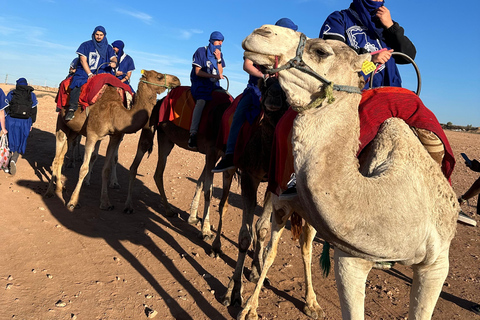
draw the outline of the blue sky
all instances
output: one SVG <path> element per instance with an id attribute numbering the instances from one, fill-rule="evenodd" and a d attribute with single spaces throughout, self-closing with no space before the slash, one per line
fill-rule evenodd
<path id="1" fill-rule="evenodd" d="M 136 65 L 132 84 L 136 89 L 141 69 L 151 69 L 178 76 L 184 85 L 190 85 L 189 76 L 193 52 L 199 47 L 207 45 L 210 32 L 217 30 L 226 36 L 222 48 L 227 66 L 224 72 L 230 81 L 229 91 L 234 97 L 242 92 L 247 82 L 247 74 L 242 70 L 243 54 L 241 41 L 256 28 L 284 17 L 291 18 L 308 37 L 317 37 L 324 20 L 333 11 L 347 8 L 351 0 L 238 1 L 228 0 L 214 2 L 200 1 L 96 1 L 86 0 L 74 1 L 56 0 L 14 1 L 0 0 L 0 82 L 4 82 L 8 73 L 8 83 L 13 83 L 18 77 L 25 77 L 32 84 L 56 87 L 67 74 L 69 65 L 79 45 L 90 38 L 93 30 L 99 24 L 106 28 L 108 41 L 122 40 L 125 44 L 125 52 L 133 57 Z M 387 0 L 385 4 L 392 14 L 392 18 L 405 28 L 406 34 L 417 47 L 416 62 L 422 75 L 422 88 L 421 97 L 425 105 L 433 111 L 441 123 L 451 122 L 460 125 L 480 126 L 480 44 L 480 27 L 479 20 L 480 4 L 479 0 L 466 0 L 458 3 L 442 0 L 435 1 Z M 414 90 L 416 86 L 416 76 L 412 66 L 405 66 L 400 69 L 405 87 Z M 226 87 L 226 81 L 221 81 L 222 86 Z"/>

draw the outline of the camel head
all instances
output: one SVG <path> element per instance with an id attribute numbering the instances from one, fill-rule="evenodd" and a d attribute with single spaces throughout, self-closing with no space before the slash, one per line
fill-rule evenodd
<path id="1" fill-rule="evenodd" d="M 165 90 L 174 88 L 181 85 L 180 80 L 176 76 L 165 74 L 160 73 L 153 70 L 141 70 L 142 77 L 140 79 L 140 83 L 152 84 L 155 89 L 157 94 L 162 94 Z"/>
<path id="2" fill-rule="evenodd" d="M 302 108 L 306 106 L 320 95 L 326 84 L 317 77 L 312 76 L 312 72 L 296 69 L 296 64 L 312 71 L 326 80 L 338 85 L 352 86 L 361 89 L 364 85 L 364 80 L 360 73 L 364 61 L 370 61 L 370 54 L 359 55 L 352 49 L 341 41 L 306 38 L 302 33 L 286 28 L 270 25 L 264 25 L 245 38 L 242 45 L 245 51 L 244 56 L 259 65 L 271 70 L 280 67 L 279 76 L 280 83 L 286 94 L 288 103 L 293 107 L 298 107 Z M 297 57 L 303 53 L 301 61 L 291 61 L 291 59 Z M 289 65 L 293 67 L 283 69 L 282 67 Z"/>

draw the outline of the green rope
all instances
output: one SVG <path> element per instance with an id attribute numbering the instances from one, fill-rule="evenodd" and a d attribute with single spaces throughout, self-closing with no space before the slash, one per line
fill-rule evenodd
<path id="1" fill-rule="evenodd" d="M 323 274 L 323 275 L 325 278 L 329 275 L 331 267 L 330 257 L 329 253 L 330 245 L 329 243 L 325 241 L 323 245 L 323 248 L 320 259 L 320 263 Z"/>

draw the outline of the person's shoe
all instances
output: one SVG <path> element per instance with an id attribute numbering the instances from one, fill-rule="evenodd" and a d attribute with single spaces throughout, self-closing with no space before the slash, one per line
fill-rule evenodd
<path id="1" fill-rule="evenodd" d="M 212 173 L 218 173 L 230 170 L 230 169 L 234 169 L 235 167 L 233 160 L 234 160 L 233 154 L 226 154 L 222 159 L 217 165 L 214 169 L 211 170 Z"/>
<path id="2" fill-rule="evenodd" d="M 197 135 L 195 134 L 191 134 L 189 139 L 188 142 L 188 147 L 193 150 L 197 150 Z"/>
<path id="3" fill-rule="evenodd" d="M 461 210 L 457 219 L 458 222 L 461 222 L 472 226 L 476 226 L 477 224 L 476 220 L 473 219 L 466 214 L 462 211 Z"/>
<path id="4" fill-rule="evenodd" d="M 72 120 L 73 118 L 74 120 L 75 115 L 74 117 L 75 110 L 73 110 L 69 109 L 66 114 L 65 116 L 65 120 L 68 121 Z"/>
<path id="5" fill-rule="evenodd" d="M 3 170 L 5 173 L 9 173 L 10 171 L 8 167 L 4 167 L 6 168 L 3 168 Z"/>
<path id="6" fill-rule="evenodd" d="M 296 182 L 296 178 L 295 173 L 292 173 L 291 177 L 287 185 L 287 189 L 282 193 L 280 194 L 279 199 L 282 200 L 291 200 L 297 197 Z"/>
<path id="7" fill-rule="evenodd" d="M 480 304 L 476 304 L 472 306 L 471 306 L 470 310 L 478 315 L 480 315 Z"/>
<path id="8" fill-rule="evenodd" d="M 9 171 L 11 175 L 15 175 L 16 173 L 16 164 L 14 160 L 11 160 L 10 163 Z"/>

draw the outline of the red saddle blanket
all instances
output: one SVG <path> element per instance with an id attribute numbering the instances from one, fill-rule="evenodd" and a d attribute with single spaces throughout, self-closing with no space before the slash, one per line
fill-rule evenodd
<path id="1" fill-rule="evenodd" d="M 357 155 L 374 139 L 382 123 L 389 118 L 394 117 L 401 118 L 410 126 L 428 130 L 436 134 L 444 145 L 445 153 L 442 164 L 442 171 L 447 179 L 449 180 L 454 168 L 455 160 L 447 138 L 440 124 L 433 113 L 425 107 L 419 97 L 411 91 L 403 88 L 393 87 L 386 87 L 363 91 L 359 107 L 360 127 L 360 146 Z M 285 189 L 290 176 L 294 171 L 291 138 L 293 122 L 298 114 L 290 108 L 279 122 L 276 128 L 270 164 L 269 184 L 267 189 L 278 195 Z"/>
<path id="2" fill-rule="evenodd" d="M 129 92 L 133 98 L 133 93 L 130 87 L 111 74 L 102 74 L 96 75 L 88 79 L 87 83 L 82 86 L 78 104 L 84 109 L 93 104 L 102 96 L 108 85 L 115 87 L 121 98 L 126 108 L 126 101 L 125 92 Z M 58 108 L 62 108 L 68 105 L 69 99 L 70 89 L 69 87 L 73 77 L 69 77 L 64 80 L 61 83 L 55 100 Z"/>
<path id="3" fill-rule="evenodd" d="M 169 121 L 182 128 L 189 131 L 192 119 L 193 111 L 195 107 L 195 101 L 192 96 L 189 86 L 180 86 L 171 90 L 164 99 L 159 110 L 159 123 Z M 218 90 L 219 91 L 213 91 L 212 96 L 212 100 L 208 101 L 207 102 L 202 114 L 203 115 L 199 126 L 199 133 L 205 134 L 209 125 L 210 117 L 204 115 L 210 115 L 212 110 L 218 106 L 228 103 L 231 104 L 233 99 L 227 92 Z"/>

